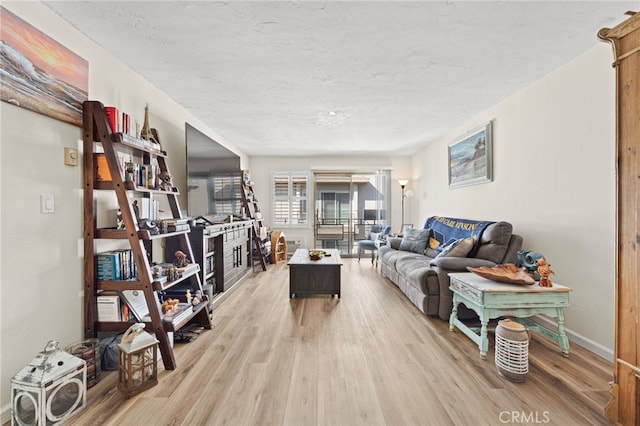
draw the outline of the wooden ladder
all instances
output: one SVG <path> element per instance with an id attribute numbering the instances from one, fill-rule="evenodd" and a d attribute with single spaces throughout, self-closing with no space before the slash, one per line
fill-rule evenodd
<path id="1" fill-rule="evenodd" d="M 243 172 L 242 185 L 242 197 L 243 205 L 247 213 L 252 220 L 252 239 L 259 259 L 258 260 L 263 271 L 267 271 L 266 260 L 268 253 L 265 253 L 265 249 L 260 236 L 260 229 L 262 226 L 262 220 L 258 218 L 259 208 L 253 192 L 252 186 L 245 178 L 245 176 Z"/>

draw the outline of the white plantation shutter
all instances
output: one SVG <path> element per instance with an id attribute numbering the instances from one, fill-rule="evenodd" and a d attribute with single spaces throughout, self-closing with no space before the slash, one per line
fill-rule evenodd
<path id="1" fill-rule="evenodd" d="M 282 172 L 284 173 L 273 173 L 273 192 L 272 196 L 273 202 L 273 221 L 274 225 L 289 226 L 306 226 L 308 223 L 308 184 L 309 178 L 307 174 L 301 173 Z"/>

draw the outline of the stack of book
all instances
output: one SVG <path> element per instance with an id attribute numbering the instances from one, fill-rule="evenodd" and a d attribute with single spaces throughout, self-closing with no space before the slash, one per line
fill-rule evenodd
<path id="1" fill-rule="evenodd" d="M 132 250 L 128 249 L 120 249 L 96 254 L 96 274 L 98 280 L 128 280 L 136 277 L 137 273 L 135 262 L 133 258 Z"/>
<path id="2" fill-rule="evenodd" d="M 167 233 L 171 232 L 175 232 L 190 231 L 189 221 L 192 219 L 187 217 L 188 218 L 181 218 L 163 219 L 161 229 L 164 229 Z"/>
<path id="3" fill-rule="evenodd" d="M 193 312 L 193 305 L 189 303 L 180 303 L 176 305 L 174 312 L 169 313 L 164 315 L 163 320 L 172 324 L 176 326 L 180 324 L 188 318 Z"/>

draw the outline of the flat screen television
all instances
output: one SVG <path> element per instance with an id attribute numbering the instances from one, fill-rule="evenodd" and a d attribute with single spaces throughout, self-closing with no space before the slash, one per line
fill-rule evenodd
<path id="1" fill-rule="evenodd" d="M 241 178 L 240 157 L 188 123 L 185 123 L 187 182 L 187 214 L 191 217 L 204 217 L 214 221 L 220 221 L 232 214 L 239 214 L 241 209 L 240 202 Z"/>

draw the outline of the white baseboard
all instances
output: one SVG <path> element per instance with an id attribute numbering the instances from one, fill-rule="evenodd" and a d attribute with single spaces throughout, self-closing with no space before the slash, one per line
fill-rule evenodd
<path id="1" fill-rule="evenodd" d="M 570 341 L 611 362 L 613 362 L 614 358 L 613 350 L 591 340 L 580 334 L 565 327 L 565 331 Z M 557 329 L 557 324 L 548 318 L 541 316 L 532 316 L 530 319 L 546 328 L 553 330 Z"/>
<path id="2" fill-rule="evenodd" d="M 10 403 L 3 406 L 0 410 L 0 424 L 6 424 L 6 423 L 11 421 L 11 413 L 10 408 L 11 410 L 11 405 Z"/>

